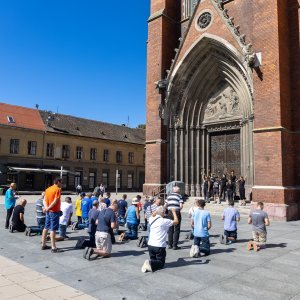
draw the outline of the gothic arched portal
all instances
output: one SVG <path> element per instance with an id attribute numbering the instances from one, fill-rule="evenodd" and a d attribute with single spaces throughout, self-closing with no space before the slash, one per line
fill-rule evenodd
<path id="1" fill-rule="evenodd" d="M 232 46 L 218 37 L 206 34 L 197 40 L 177 65 L 170 75 L 167 95 L 164 112 L 165 123 L 168 127 L 168 174 L 169 180 L 179 180 L 186 183 L 186 192 L 192 196 L 199 196 L 203 174 L 214 173 L 222 173 L 234 169 L 238 175 L 247 176 L 247 184 L 250 188 L 253 184 L 253 138 L 252 134 L 253 126 L 252 79 L 242 55 Z"/>

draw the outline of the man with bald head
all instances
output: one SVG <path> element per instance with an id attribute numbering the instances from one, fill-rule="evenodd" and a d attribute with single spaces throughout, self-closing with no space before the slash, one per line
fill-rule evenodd
<path id="1" fill-rule="evenodd" d="M 170 249 L 177 250 L 181 248 L 179 246 L 178 248 L 178 243 L 180 234 L 181 216 L 181 210 L 183 207 L 183 199 L 181 195 L 180 194 L 180 187 L 176 186 L 173 187 L 173 192 L 169 194 L 165 202 L 165 208 L 167 209 L 168 213 L 168 217 L 170 220 L 174 220 L 174 216 L 173 209 L 177 215 L 178 221 L 175 225 L 169 227 L 168 236 L 168 248 Z M 151 233 L 151 228 L 150 231 Z"/>
<path id="2" fill-rule="evenodd" d="M 21 203 L 15 207 L 13 212 L 11 224 L 10 228 L 10 232 L 12 232 L 15 230 L 19 232 L 24 232 L 26 229 L 25 221 L 24 216 L 25 211 L 24 209 L 27 203 L 27 200 L 23 199 L 19 202 Z"/>

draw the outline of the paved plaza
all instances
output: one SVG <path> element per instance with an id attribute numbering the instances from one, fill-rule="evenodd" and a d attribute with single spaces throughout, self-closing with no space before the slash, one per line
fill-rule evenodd
<path id="1" fill-rule="evenodd" d="M 268 233 L 268 248 L 257 253 L 246 251 L 246 243 L 251 235 L 251 227 L 247 223 L 246 216 L 250 208 L 243 208 L 241 221 L 238 228 L 239 238 L 238 243 L 228 246 L 219 244 L 218 235 L 223 229 L 219 214 L 225 206 L 207 206 L 213 215 L 212 222 L 211 237 L 212 251 L 210 256 L 193 259 L 189 257 L 191 241 L 185 240 L 185 236 L 190 228 L 186 210 L 191 204 L 191 200 L 186 203 L 183 218 L 181 238 L 181 250 L 167 250 L 167 261 L 165 269 L 152 273 L 141 274 L 141 267 L 148 254 L 146 248 L 138 248 L 135 241 L 127 242 L 113 246 L 112 258 L 89 261 L 82 259 L 82 250 L 73 249 L 79 236 L 86 235 L 85 231 L 76 231 L 68 230 L 69 240 L 57 244 L 66 252 L 53 254 L 49 251 L 40 251 L 40 236 L 27 237 L 22 233 L 10 233 L 4 229 L 4 216 L 3 197 L 0 197 L 0 299 L 94 299 L 157 299 L 291 299 L 300 299 L 300 222 L 271 222 Z M 34 198 L 29 198 L 32 199 L 25 209 L 25 218 L 27 225 L 35 225 L 35 207 L 32 203 Z"/>

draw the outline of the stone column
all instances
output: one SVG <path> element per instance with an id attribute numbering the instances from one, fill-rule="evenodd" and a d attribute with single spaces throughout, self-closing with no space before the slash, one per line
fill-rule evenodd
<path id="1" fill-rule="evenodd" d="M 194 126 L 191 126 L 190 129 L 190 133 L 191 137 L 190 142 L 190 153 L 191 157 L 190 161 L 191 161 L 190 168 L 190 172 L 191 190 L 191 197 L 195 197 L 195 159 L 194 161 L 195 153 L 194 137 L 195 133 Z"/>
<path id="2" fill-rule="evenodd" d="M 174 176 L 174 127 L 170 127 L 169 130 L 169 160 L 168 158 L 169 164 L 169 172 L 168 181 L 172 181 Z"/>
<path id="3" fill-rule="evenodd" d="M 180 128 L 180 150 L 179 148 L 180 154 L 180 173 L 179 180 L 182 181 L 183 181 L 184 175 L 184 128 L 182 125 Z"/>
<path id="4" fill-rule="evenodd" d="M 199 197 L 201 196 L 201 171 L 200 154 L 200 143 L 201 145 L 200 138 L 200 128 L 198 125 L 196 128 L 196 196 Z"/>
<path id="5" fill-rule="evenodd" d="M 184 179 L 185 185 L 185 194 L 190 195 L 189 177 L 189 141 L 189 139 L 190 130 L 187 124 L 186 126 L 186 132 L 187 130 L 185 137 L 185 143 L 184 147 L 185 151 L 185 161 L 184 159 L 185 173 Z"/>
<path id="6" fill-rule="evenodd" d="M 210 153 L 210 134 L 207 130 L 206 133 L 206 166 L 207 174 L 211 173 L 210 167 L 211 169 L 210 158 L 211 160 Z"/>

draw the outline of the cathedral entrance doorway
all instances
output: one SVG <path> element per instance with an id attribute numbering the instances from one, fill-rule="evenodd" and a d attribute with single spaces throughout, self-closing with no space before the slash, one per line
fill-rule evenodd
<path id="1" fill-rule="evenodd" d="M 223 174 L 231 173 L 229 172 L 234 169 L 236 175 L 241 175 L 240 168 L 241 164 L 240 141 L 240 131 L 227 131 L 229 132 L 215 133 L 211 135 L 210 149 L 211 163 L 211 173 L 221 176 Z"/>
<path id="2" fill-rule="evenodd" d="M 170 77 L 165 105 L 160 106 L 161 115 L 168 127 L 168 181 L 176 180 L 185 182 L 186 193 L 192 196 L 201 196 L 203 176 L 212 174 L 220 176 L 224 173 L 230 173 L 232 169 L 237 176 L 241 175 L 247 178 L 247 184 L 250 189 L 253 184 L 253 112 L 251 88 L 251 79 L 237 52 L 233 52 L 233 47 L 228 48 L 222 40 L 210 37 L 202 37 L 199 42 L 193 45 L 179 64 Z"/>

